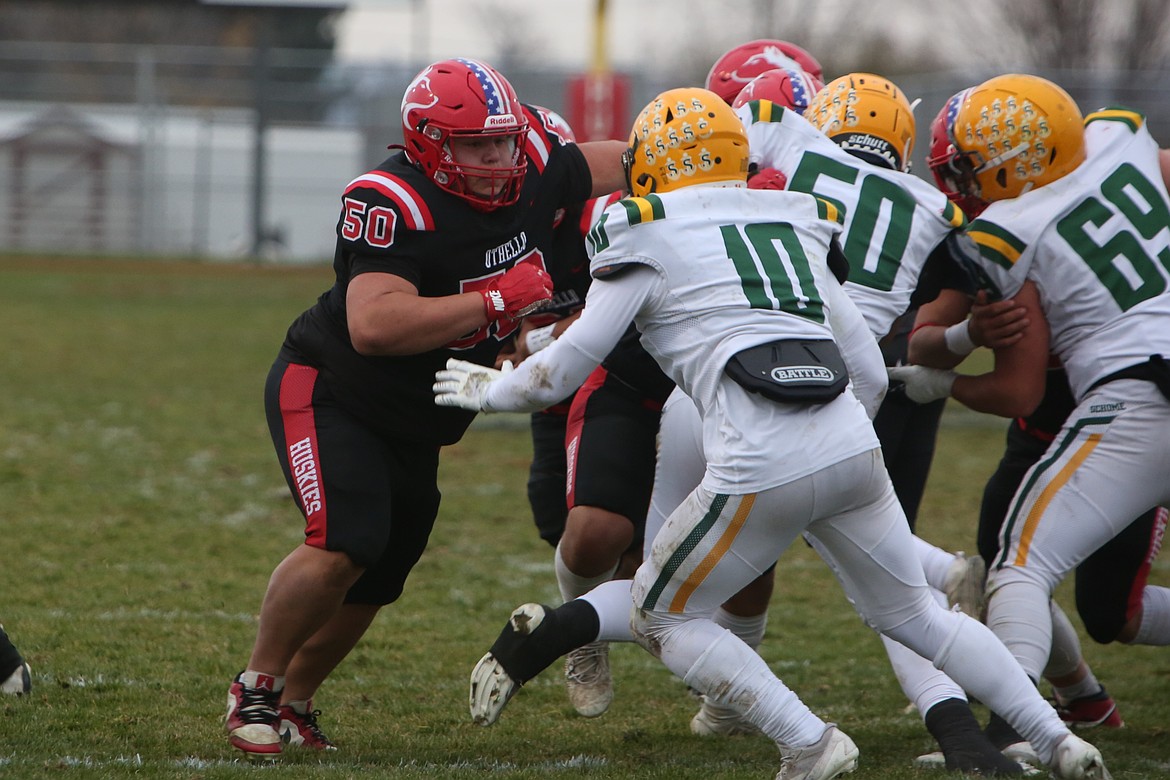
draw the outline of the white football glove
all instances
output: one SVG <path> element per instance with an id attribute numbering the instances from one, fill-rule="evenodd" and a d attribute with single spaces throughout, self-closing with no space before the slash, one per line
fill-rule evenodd
<path id="1" fill-rule="evenodd" d="M 455 407 L 477 412 L 483 410 L 482 401 L 490 384 L 505 374 L 511 372 L 513 366 L 510 361 L 505 361 L 499 370 L 462 360 L 449 358 L 445 369 L 436 372 L 433 387 L 436 405 Z"/>
<path id="2" fill-rule="evenodd" d="M 887 372 L 891 380 L 903 382 L 905 395 L 915 403 L 924 404 L 949 396 L 957 374 L 953 371 L 914 365 L 908 366 L 888 367 Z"/>

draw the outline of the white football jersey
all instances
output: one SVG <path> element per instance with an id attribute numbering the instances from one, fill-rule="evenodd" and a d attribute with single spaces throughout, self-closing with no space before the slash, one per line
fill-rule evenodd
<path id="1" fill-rule="evenodd" d="M 841 229 L 836 207 L 802 193 L 710 187 L 690 187 L 671 192 L 624 200 L 608 208 L 587 236 L 593 276 L 603 279 L 630 263 L 652 267 L 664 279 L 654 299 L 643 305 L 635 320 L 644 344 L 666 373 L 693 399 L 704 421 L 704 450 L 709 460 L 705 488 L 722 493 L 762 490 L 803 476 L 844 458 L 879 446 L 863 407 L 850 392 L 823 406 L 778 404 L 744 392 L 723 370 L 729 359 L 742 349 L 786 338 L 832 339 L 830 301 L 849 303 L 826 265 L 828 246 Z"/>
<path id="2" fill-rule="evenodd" d="M 882 168 L 849 155 L 797 113 L 764 100 L 749 102 L 736 111 L 748 130 L 751 162 L 776 169 L 787 176 L 787 190 L 810 193 L 835 205 L 844 215 L 845 234 L 840 243 L 851 265 L 846 289 L 866 319 L 877 339 L 888 334 L 896 318 L 906 311 L 924 265 L 934 248 L 952 231 L 964 227 L 966 217 L 938 189 L 914 175 Z"/>
<path id="3" fill-rule="evenodd" d="M 1157 145 L 1140 114 L 1112 108 L 1086 117 L 1086 161 L 1065 177 L 1013 199 L 993 203 L 970 226 L 968 233 L 980 248 L 980 264 L 994 293 L 1009 298 L 1017 293 L 1026 279 L 1035 282 L 1051 332 L 1051 348 L 1065 366 L 1075 398 L 1081 399 L 1096 380 L 1160 353 L 1170 357 L 1170 202 L 1159 166 Z"/>

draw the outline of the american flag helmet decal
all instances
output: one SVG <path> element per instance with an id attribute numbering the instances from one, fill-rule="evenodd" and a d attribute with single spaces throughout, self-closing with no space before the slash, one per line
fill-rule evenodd
<path id="1" fill-rule="evenodd" d="M 496 116 L 502 116 L 513 117 L 516 112 L 507 90 L 501 83 L 499 75 L 491 68 L 475 60 L 464 58 L 456 58 L 456 61 L 466 66 L 475 77 L 483 91 L 489 118 L 486 125 L 494 125 L 489 117 Z"/>

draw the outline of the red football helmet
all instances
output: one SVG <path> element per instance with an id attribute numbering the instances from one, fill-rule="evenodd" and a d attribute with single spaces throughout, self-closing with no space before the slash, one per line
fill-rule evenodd
<path id="1" fill-rule="evenodd" d="M 751 80 L 765 71 L 780 68 L 791 68 L 805 71 L 819 81 L 823 81 L 823 71 L 819 62 L 809 53 L 797 45 L 782 40 L 760 39 L 740 45 L 728 51 L 715 62 L 707 77 L 705 86 L 730 103 Z"/>
<path id="2" fill-rule="evenodd" d="M 525 142 L 528 125 L 523 108 L 512 86 L 502 75 L 488 65 L 471 59 L 457 58 L 434 63 L 418 74 L 406 89 L 401 106 L 403 133 L 407 155 L 441 188 L 485 211 L 518 201 L 527 166 Z M 458 165 L 452 157 L 449 140 L 456 137 L 506 138 L 512 141 L 512 157 L 509 165 L 501 167 Z M 468 177 L 491 182 L 491 195 L 475 194 L 468 185 Z"/>
<path id="3" fill-rule="evenodd" d="M 575 133 L 567 121 L 558 113 L 544 106 L 535 105 L 531 106 L 544 125 L 544 129 L 553 133 L 566 143 L 576 143 Z"/>
<path id="4" fill-rule="evenodd" d="M 737 108 L 753 100 L 765 99 L 803 114 L 811 100 L 824 86 L 821 81 L 805 71 L 788 68 L 777 68 L 762 73 L 753 79 L 741 90 L 732 103 L 732 108 Z"/>
<path id="5" fill-rule="evenodd" d="M 966 89 L 959 92 L 949 98 L 932 122 L 930 128 L 931 140 L 927 163 L 938 188 L 970 218 L 976 218 L 989 204 L 976 196 L 962 193 L 970 188 L 961 183 L 973 177 L 973 166 L 967 158 L 957 153 L 954 141 L 954 123 L 960 107 L 970 90 Z"/>

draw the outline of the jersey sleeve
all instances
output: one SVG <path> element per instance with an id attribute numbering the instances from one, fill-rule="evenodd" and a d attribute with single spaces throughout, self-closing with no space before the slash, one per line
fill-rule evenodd
<path id="1" fill-rule="evenodd" d="M 1023 238 L 988 218 L 981 217 L 972 222 L 966 234 L 974 243 L 978 252 L 978 261 L 969 268 L 981 288 L 987 289 L 993 299 L 1010 298 L 1019 291 L 1027 277 L 1028 266 L 1034 253 Z M 985 215 L 989 215 L 993 209 L 989 208 Z"/>
<path id="2" fill-rule="evenodd" d="M 386 172 L 375 170 L 358 177 L 349 183 L 343 192 L 341 210 L 337 228 L 340 248 L 352 257 L 352 275 L 373 271 L 391 273 L 401 276 L 417 286 L 422 282 L 417 259 L 421 254 L 418 247 L 425 242 L 425 236 L 435 230 L 435 220 L 430 208 L 419 193 L 404 180 Z"/>
<path id="3" fill-rule="evenodd" d="M 585 202 L 592 193 L 592 177 L 584 156 L 576 144 L 567 137 L 566 132 L 556 121 L 549 118 L 549 111 L 525 104 L 524 108 L 529 127 L 525 142 L 529 168 L 534 170 L 542 176 L 550 177 L 554 188 L 560 190 L 559 202 L 567 204 Z"/>
<path id="4" fill-rule="evenodd" d="M 599 279 L 613 276 L 632 263 L 657 267 L 654 260 L 628 248 L 630 230 L 639 225 L 663 218 L 665 214 L 661 199 L 654 194 L 641 197 L 623 198 L 607 208 L 590 230 L 586 237 L 587 248 L 590 259 L 590 272 L 593 277 Z"/>

